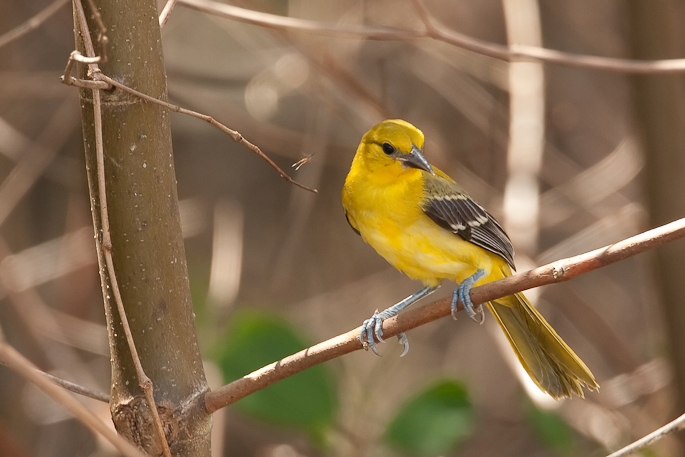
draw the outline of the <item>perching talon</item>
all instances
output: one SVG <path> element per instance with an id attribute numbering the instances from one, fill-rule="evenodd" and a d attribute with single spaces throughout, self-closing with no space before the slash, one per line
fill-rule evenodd
<path id="1" fill-rule="evenodd" d="M 380 356 L 377 350 L 377 346 L 374 337 L 374 332 L 380 342 L 385 342 L 378 333 L 380 328 L 380 334 L 382 334 L 382 324 L 383 318 L 378 314 L 374 314 L 372 317 L 364 321 L 360 332 L 359 339 L 365 347 L 365 349 L 370 348 L 376 355 Z"/>
<path id="2" fill-rule="evenodd" d="M 404 345 L 404 349 L 402 354 L 399 356 L 401 357 L 405 356 L 408 352 L 409 348 L 409 344 L 408 339 L 405 333 L 403 332 L 398 335 L 397 336 L 399 343 Z"/>
<path id="3" fill-rule="evenodd" d="M 403 309 L 415 302 L 435 291 L 440 286 L 426 286 L 416 293 L 408 297 L 403 300 L 379 313 L 377 312 L 370 318 L 365 320 L 362 324 L 359 339 L 363 344 L 367 344 L 376 355 L 379 355 L 376 348 L 375 338 L 380 342 L 385 342 L 382 337 L 383 333 L 382 328 L 382 324 L 384 320 L 395 316 Z M 405 348 L 402 356 L 406 354 L 408 350 L 408 339 L 404 333 L 397 336 Z"/>
<path id="4" fill-rule="evenodd" d="M 474 321 L 480 325 L 484 324 L 485 315 L 483 311 L 482 305 L 479 305 L 477 309 L 475 309 L 472 307 L 466 307 L 466 311 L 469 317 Z"/>
<path id="5" fill-rule="evenodd" d="M 484 323 L 485 315 L 480 304 L 476 310 L 470 298 L 470 292 L 476 282 L 477 282 L 485 276 L 485 271 L 480 269 L 471 276 L 465 279 L 453 293 L 451 304 L 451 312 L 452 316 L 456 321 L 457 305 L 457 301 L 461 301 L 468 316 L 473 320 L 479 324 Z"/>

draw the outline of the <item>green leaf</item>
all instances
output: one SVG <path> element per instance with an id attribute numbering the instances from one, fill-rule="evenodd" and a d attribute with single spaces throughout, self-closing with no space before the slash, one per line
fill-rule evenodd
<path id="1" fill-rule="evenodd" d="M 528 420 L 532 428 L 541 441 L 549 448 L 561 455 L 573 455 L 575 448 L 575 442 L 573 432 L 563 419 L 556 414 L 547 411 L 543 411 L 532 405 L 528 408 Z"/>
<path id="2" fill-rule="evenodd" d="M 276 426 L 301 429 L 307 431 L 314 438 L 321 438 L 321 433 L 333 423 L 337 410 L 337 389 L 330 371 L 324 365 L 318 365 L 257 392 L 239 401 L 234 405 L 243 413 Z M 226 381 L 230 382 L 286 356 L 310 346 L 287 321 L 273 314 L 242 309 L 232 316 L 226 335 L 222 340 L 217 360 Z"/>
<path id="3" fill-rule="evenodd" d="M 385 440 L 392 447 L 405 455 L 432 456 L 447 453 L 471 435 L 475 421 L 475 417 L 472 406 L 468 398 L 466 386 L 460 382 L 452 380 L 442 380 L 419 393 L 415 397 L 404 404 L 391 423 L 386 431 Z"/>

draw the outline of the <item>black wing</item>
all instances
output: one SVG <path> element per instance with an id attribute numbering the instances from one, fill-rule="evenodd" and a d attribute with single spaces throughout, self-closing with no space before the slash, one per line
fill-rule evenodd
<path id="1" fill-rule="evenodd" d="M 350 226 L 354 231 L 356 234 L 361 236 L 361 234 L 359 230 L 352 225 L 352 222 L 351 222 L 347 213 L 347 211 L 345 211 L 345 216 L 347 221 Z"/>
<path id="2" fill-rule="evenodd" d="M 514 250 L 511 242 L 501 226 L 488 212 L 469 197 L 457 184 L 438 176 L 432 176 L 425 172 L 425 199 L 422 205 L 423 211 L 436 223 L 446 229 L 451 231 L 465 240 L 496 254 L 503 258 L 514 269 Z"/>

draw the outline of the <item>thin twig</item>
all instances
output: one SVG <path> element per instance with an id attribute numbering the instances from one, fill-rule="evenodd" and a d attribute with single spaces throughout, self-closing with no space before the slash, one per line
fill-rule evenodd
<path id="1" fill-rule="evenodd" d="M 102 229 L 102 247 L 112 291 L 120 317 L 122 325 L 135 367 L 139 383 L 150 409 L 153 419 L 154 426 L 163 449 L 165 457 L 172 457 L 166 438 L 163 425 L 156 406 L 153 383 L 144 371 L 133 338 L 121 296 L 113 263 L 111 235 L 109 225 L 108 210 L 106 194 L 106 183 L 104 165 L 104 153 L 102 125 L 102 115 L 100 90 L 93 89 L 94 126 L 95 136 L 98 185 L 98 191 Z M 78 12 L 79 21 L 82 33 L 90 41 L 90 34 L 83 9 L 80 0 L 73 0 Z M 90 51 L 86 45 L 87 57 L 95 57 L 91 42 Z M 91 67 L 91 73 L 99 73 L 99 67 Z"/>
<path id="2" fill-rule="evenodd" d="M 457 32 L 444 30 L 427 10 L 420 0 L 412 0 L 427 30 L 428 35 L 432 38 L 475 53 L 506 61 L 530 60 L 567 66 L 587 68 L 626 73 L 638 73 L 643 74 L 650 73 L 685 72 L 685 59 L 671 59 L 644 61 L 639 60 L 612 58 L 575 54 L 533 46 L 523 45 L 501 45 L 473 38 Z"/>
<path id="3" fill-rule="evenodd" d="M 95 80 L 105 82 L 132 94 L 147 101 L 163 106 L 172 111 L 192 116 L 203 120 L 213 125 L 230 136 L 232 140 L 245 146 L 264 160 L 276 170 L 283 179 L 301 188 L 314 193 L 319 193 L 316 189 L 308 187 L 294 180 L 272 161 L 267 155 L 262 152 L 260 148 L 246 139 L 238 132 L 217 121 L 211 116 L 192 111 L 164 101 L 155 98 L 130 88 L 99 72 L 92 75 Z"/>
<path id="4" fill-rule="evenodd" d="M 217 121 L 211 116 L 192 111 L 158 99 L 138 91 L 116 81 L 101 73 L 97 64 L 98 58 L 94 56 L 94 49 L 89 35 L 84 41 L 88 57 L 84 57 L 77 51 L 72 51 L 61 79 L 64 84 L 93 89 L 109 89 L 112 85 L 145 100 L 163 106 L 172 111 L 192 116 L 203 120 L 215 126 L 230 136 L 236 142 L 245 146 L 259 156 L 278 172 L 283 179 L 296 186 L 314 193 L 319 193 L 316 189 L 304 185 L 294 180 L 255 145 L 246 139 L 238 132 Z M 90 65 L 89 74 L 95 81 L 88 81 L 75 78 L 71 76 L 74 61 L 79 61 Z M 85 14 L 81 8 L 79 14 L 85 22 Z M 109 86 L 102 86 L 103 82 L 108 82 Z M 80 6 L 80 0 L 75 3 Z"/>
<path id="5" fill-rule="evenodd" d="M 623 457 L 634 453 L 647 447 L 655 442 L 660 440 L 669 434 L 675 431 L 681 430 L 685 428 L 685 413 L 676 419 L 642 438 L 623 448 L 607 456 L 608 457 Z"/>
<path id="6" fill-rule="evenodd" d="M 117 434 L 113 429 L 109 427 L 92 412 L 72 396 L 66 392 L 49 378 L 34 365 L 1 339 L 0 340 L 0 359 L 2 363 L 35 385 L 54 400 L 65 407 L 75 417 L 94 432 L 103 436 L 123 454 L 128 457 L 146 457 L 143 453 Z"/>
<path id="7" fill-rule="evenodd" d="M 42 374 L 61 387 L 74 393 L 82 395 L 102 402 L 109 403 L 110 399 L 110 396 L 104 393 L 63 379 L 42 371 L 37 370 Z"/>
<path id="8" fill-rule="evenodd" d="M 159 17 L 159 20 L 160 28 L 164 27 L 167 21 L 169 16 L 173 10 L 177 2 L 177 0 L 168 0 L 163 9 Z"/>
<path id="9" fill-rule="evenodd" d="M 428 36 L 426 32 L 408 30 L 386 27 L 346 26 L 335 24 L 327 24 L 315 21 L 275 15 L 251 10 L 210 0 L 178 0 L 178 3 L 190 8 L 214 15 L 268 28 L 283 30 L 295 30 L 324 35 L 336 36 L 348 38 L 358 38 L 383 41 L 387 40 L 391 41 L 424 38 Z"/>
<path id="10" fill-rule="evenodd" d="M 313 153 L 308 156 L 301 159 L 291 165 L 291 167 L 295 169 L 296 171 L 300 169 L 305 164 L 309 163 L 315 154 L 316 153 Z"/>
<path id="11" fill-rule="evenodd" d="M 96 58 L 95 52 L 90 33 L 84 9 L 82 4 L 80 0 L 73 0 L 73 4 L 76 11 L 76 13 L 80 27 L 84 46 L 86 51 L 86 56 L 90 58 Z M 92 65 L 90 69 L 94 68 Z"/>
<path id="12" fill-rule="evenodd" d="M 41 11 L 23 23 L 3 34 L 0 38 L 0 48 L 17 39 L 29 32 L 38 28 L 48 19 L 58 11 L 62 7 L 70 0 L 56 0 Z"/>
<path id="13" fill-rule="evenodd" d="M 39 333 L 45 335 L 50 332 L 52 337 L 60 338 L 63 342 L 67 340 L 64 337 L 66 332 L 58 320 L 64 320 L 64 316 L 55 315 L 55 310 L 49 308 L 32 287 L 20 292 L 8 285 L 16 281 L 16 271 L 6 275 L 0 275 L 0 287 L 3 293 L 6 293 L 12 306 L 20 319 L 28 329 L 30 338 L 36 343 L 49 359 L 53 359 L 49 345 L 43 338 L 37 338 Z M 47 377 L 67 390 L 105 402 L 109 402 L 109 396 L 105 394 L 62 379 L 40 370 L 39 373 Z M 80 362 L 71 349 L 65 346 L 63 350 L 58 352 L 72 374 L 87 376 Z M 4 239 L 0 236 L 0 259 L 5 260 L 12 254 Z M 0 342 L 3 340 L 0 332 Z M 68 319 L 77 319 L 69 316 Z M 4 364 L 1 359 L 0 364 Z"/>
<path id="14" fill-rule="evenodd" d="M 99 62 L 103 63 L 107 62 L 107 55 L 106 50 L 108 42 L 107 29 L 103 21 L 100 13 L 93 0 L 87 0 L 88 2 L 92 17 L 95 22 L 98 29 L 98 40 L 99 52 L 97 58 L 100 58 Z"/>
<path id="15" fill-rule="evenodd" d="M 473 288 L 470 295 L 473 304 L 479 304 L 535 287 L 566 281 L 576 276 L 627 258 L 675 240 L 685 237 L 685 218 L 684 218 L 605 247 L 580 255 L 556 261 L 547 265 L 500 280 Z M 206 410 L 211 413 L 274 383 L 313 366 L 343 355 L 364 348 L 359 339 L 360 327 L 352 330 L 268 365 L 216 390 L 205 395 Z M 383 337 L 390 337 L 443 317 L 450 315 L 451 296 L 398 315 L 383 322 Z"/>
<path id="16" fill-rule="evenodd" d="M 105 90 L 109 89 L 113 86 L 130 93 L 140 98 L 162 106 L 172 111 L 198 118 L 207 122 L 218 128 L 230 136 L 232 140 L 245 146 L 264 160 L 273 168 L 276 170 L 283 179 L 292 184 L 303 189 L 314 193 L 318 193 L 317 189 L 309 187 L 298 182 L 293 179 L 286 173 L 257 146 L 246 139 L 238 132 L 217 121 L 211 116 L 200 113 L 160 100 L 131 88 L 101 73 L 99 69 L 91 71 L 91 75 L 95 80 L 84 80 L 72 77 L 71 72 L 74 61 L 82 61 L 85 59 L 75 50 L 71 55 L 61 79 L 64 84 L 93 89 L 100 89 Z"/>
<path id="17" fill-rule="evenodd" d="M 435 20 L 419 0 L 412 0 L 427 30 L 420 31 L 372 26 L 344 26 L 270 14 L 246 9 L 209 0 L 177 0 L 184 6 L 218 16 L 269 28 L 284 30 L 294 30 L 322 35 L 373 40 L 407 41 L 422 38 L 429 38 L 480 54 L 506 61 L 531 60 L 568 66 L 626 73 L 668 73 L 685 71 L 685 59 L 637 60 L 593 56 L 569 53 L 532 46 L 517 45 L 507 46 L 476 39 L 453 31 L 447 31 L 437 26 Z"/>

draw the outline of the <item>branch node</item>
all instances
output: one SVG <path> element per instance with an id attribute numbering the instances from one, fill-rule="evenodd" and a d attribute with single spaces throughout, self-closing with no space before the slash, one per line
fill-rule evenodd
<path id="1" fill-rule="evenodd" d="M 94 80 L 90 81 L 72 77 L 71 73 L 75 62 L 80 62 L 90 64 L 100 61 L 100 57 L 92 58 L 85 57 L 77 51 L 75 50 L 70 53 L 68 61 L 63 74 L 60 78 L 61 82 L 66 85 L 95 90 L 108 90 L 112 88 L 110 84 L 104 81 L 98 80 Z M 100 73 L 99 67 L 95 66 L 89 69 L 88 75 L 92 77 Z"/>
<path id="2" fill-rule="evenodd" d="M 552 274 L 555 280 L 558 280 L 564 276 L 566 272 L 566 268 L 562 265 L 557 263 L 553 265 L 553 267 Z"/>
<path id="3" fill-rule="evenodd" d="M 144 373 L 142 373 L 142 375 L 139 379 L 139 384 L 142 389 L 146 391 L 147 390 L 153 388 L 153 384 L 150 378 Z"/>

